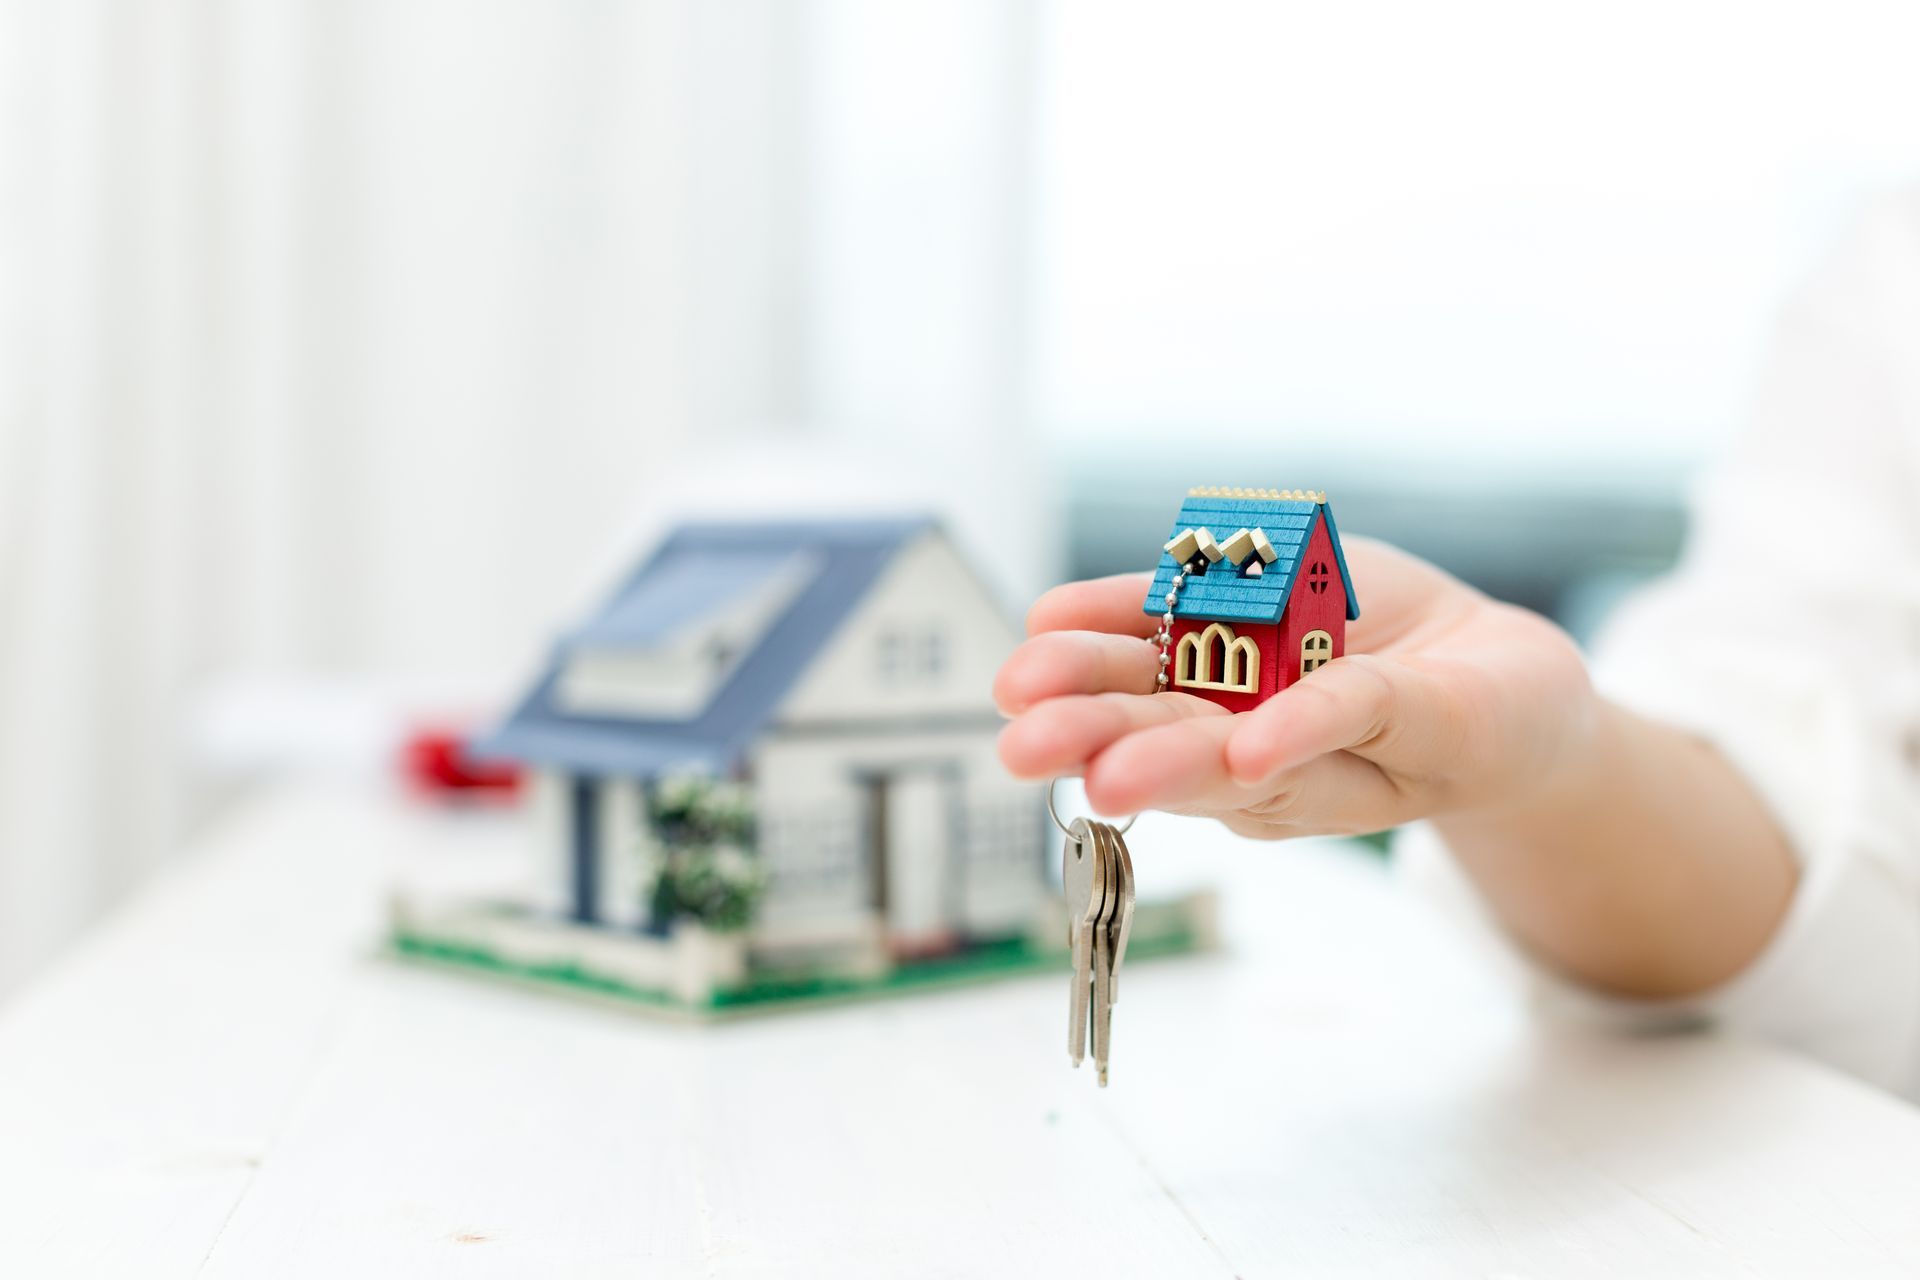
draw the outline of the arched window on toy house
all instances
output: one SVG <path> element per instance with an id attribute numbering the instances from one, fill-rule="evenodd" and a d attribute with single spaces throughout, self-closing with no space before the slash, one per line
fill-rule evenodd
<path id="1" fill-rule="evenodd" d="M 1190 686 L 1198 684 L 1202 677 L 1199 671 L 1200 643 L 1198 634 L 1191 633 L 1180 638 L 1176 650 L 1174 680 L 1176 686 Z"/>
<path id="2" fill-rule="evenodd" d="M 1239 637 L 1229 644 L 1227 662 L 1222 675 L 1222 682 L 1229 690 L 1254 693 L 1258 688 L 1260 660 L 1258 646 L 1251 637 Z"/>
<path id="3" fill-rule="evenodd" d="M 1230 680 L 1231 643 L 1233 636 L 1231 629 L 1216 623 L 1203 631 L 1202 642 L 1203 677 L 1209 684 L 1222 685 Z"/>
<path id="4" fill-rule="evenodd" d="M 1324 630 L 1312 630 L 1303 637 L 1301 653 L 1301 675 L 1310 674 L 1331 660 L 1332 640 L 1330 633 Z"/>
<path id="5" fill-rule="evenodd" d="M 1202 631 L 1183 636 L 1176 649 L 1174 668 L 1174 685 L 1240 692 L 1255 692 L 1259 685 L 1260 655 L 1257 643 L 1251 637 L 1237 637 L 1230 626 L 1215 621 Z"/>

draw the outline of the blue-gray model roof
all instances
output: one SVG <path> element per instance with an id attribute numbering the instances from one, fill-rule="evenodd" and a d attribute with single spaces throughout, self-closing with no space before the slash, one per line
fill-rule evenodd
<path id="1" fill-rule="evenodd" d="M 531 762 L 584 773 L 645 777 L 681 769 L 730 769 L 899 549 L 934 522 L 917 518 L 782 523 L 692 524 L 680 526 L 591 619 L 559 644 L 549 669 L 503 725 L 472 748 L 477 757 Z M 567 656 L 578 643 L 648 643 L 675 626 L 767 585 L 755 566 L 769 562 L 801 566 L 813 575 L 753 649 L 741 658 L 706 706 L 690 720 L 565 712 L 555 705 L 555 690 Z"/>
<path id="2" fill-rule="evenodd" d="M 1243 527 L 1263 530 L 1277 556 L 1259 576 L 1245 577 L 1223 560 L 1199 577 L 1190 576 L 1180 590 L 1173 611 L 1177 618 L 1274 623 L 1283 615 L 1316 521 L 1324 517 L 1345 595 L 1349 620 L 1359 617 L 1359 608 L 1330 506 L 1323 501 L 1220 496 L 1205 491 L 1190 493 L 1181 508 L 1168 540 L 1190 529 L 1205 529 L 1220 543 Z M 1166 611 L 1165 596 L 1181 566 L 1163 550 L 1142 612 L 1158 615 Z"/>
<path id="3" fill-rule="evenodd" d="M 768 543 L 750 552 L 724 542 L 720 545 L 696 538 L 670 557 L 660 557 L 632 580 L 600 612 L 563 638 L 562 647 L 590 644 L 644 649 L 759 592 L 780 589 L 780 575 L 791 573 L 811 558 L 782 543 Z"/>

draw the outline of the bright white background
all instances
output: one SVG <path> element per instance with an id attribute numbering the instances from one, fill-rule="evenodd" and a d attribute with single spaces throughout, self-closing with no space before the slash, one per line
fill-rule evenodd
<path id="1" fill-rule="evenodd" d="M 1693 461 L 1732 423 L 1773 302 L 1859 199 L 1920 166 L 1920 27 L 1900 4 L 1121 4 L 1074 0 L 637 0 L 623 4 L 502 0 L 0 0 L 0 993 L 141 880 L 252 766 L 320 758 L 311 736 L 375 743 L 394 688 L 425 708 L 464 705 L 511 688 L 550 637 L 673 512 L 939 504 L 1016 600 L 1059 569 L 1059 507 L 1088 462 L 1156 468 L 1170 430 L 1191 451 L 1310 440 L 1373 467 L 1414 460 L 1429 483 L 1507 468 L 1527 477 Z"/>
<path id="2" fill-rule="evenodd" d="M 1333 449 L 1379 460 L 1383 444 L 1416 467 L 1471 474 L 1493 456 L 1551 469 L 1590 459 L 1616 469 L 1638 454 L 1664 464 L 1695 460 L 1737 421 L 1770 312 L 1868 193 L 1920 174 L 1920 10 L 1886 0 L 1761 4 L 1692 0 L 1545 5 L 1512 0 L 1160 5 L 1131 0 L 1060 0 L 1045 29 L 1037 245 L 1039 416 L 1073 441 L 1150 442 L 1173 430 L 1220 442 L 1331 437 Z"/>

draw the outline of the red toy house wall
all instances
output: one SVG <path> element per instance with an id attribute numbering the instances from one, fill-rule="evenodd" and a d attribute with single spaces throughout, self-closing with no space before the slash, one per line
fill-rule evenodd
<path id="1" fill-rule="evenodd" d="M 1237 637 L 1253 638 L 1260 651 L 1260 666 L 1258 690 L 1254 694 L 1208 689 L 1170 687 L 1177 691 L 1204 698 L 1235 712 L 1251 709 L 1279 688 L 1279 628 L 1273 624 L 1247 623 L 1229 623 Z M 1177 620 L 1173 628 L 1172 652 L 1176 653 L 1181 639 L 1187 635 L 1204 631 L 1212 623 L 1207 620 Z M 1169 675 L 1170 680 L 1174 669 L 1170 664 Z"/>
<path id="2" fill-rule="evenodd" d="M 1309 540 L 1280 625 L 1278 646 L 1279 678 L 1276 688 L 1285 688 L 1300 677 L 1301 641 L 1312 630 L 1325 630 L 1331 634 L 1333 657 L 1343 655 L 1347 602 L 1324 516 L 1319 516 Z M 1327 567 L 1326 590 L 1320 593 L 1311 591 L 1311 569 L 1318 562 Z"/>
<path id="3" fill-rule="evenodd" d="M 1253 638 L 1261 653 L 1259 690 L 1252 694 L 1206 689 L 1174 689 L 1207 699 L 1234 712 L 1247 711 L 1300 678 L 1301 642 L 1310 631 L 1326 630 L 1332 638 L 1332 657 L 1343 656 L 1347 601 L 1324 517 L 1318 517 L 1305 549 L 1302 566 L 1291 590 L 1286 612 L 1279 624 L 1233 623 L 1235 635 Z M 1173 629 L 1174 653 L 1182 637 L 1204 631 L 1209 620 L 1176 620 Z M 1326 565 L 1325 591 L 1313 592 L 1311 568 L 1316 564 Z"/>

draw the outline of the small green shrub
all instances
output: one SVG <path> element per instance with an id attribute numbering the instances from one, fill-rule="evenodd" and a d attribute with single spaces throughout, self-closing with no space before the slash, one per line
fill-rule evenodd
<path id="1" fill-rule="evenodd" d="M 651 891 L 651 911 L 657 920 L 688 918 L 718 932 L 736 931 L 750 924 L 764 886 L 764 875 L 752 859 L 733 846 L 682 850 L 670 856 L 654 879 Z"/>
<path id="2" fill-rule="evenodd" d="M 716 931 L 735 931 L 749 926 L 765 886 L 765 876 L 754 854 L 754 822 L 749 790 L 740 784 L 698 775 L 680 775 L 660 780 L 648 792 L 648 818 L 662 851 L 661 865 L 648 891 L 651 917 L 660 928 L 677 919 L 690 919 Z"/>

